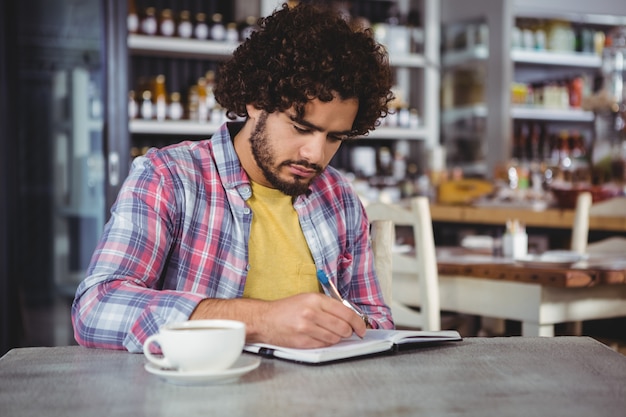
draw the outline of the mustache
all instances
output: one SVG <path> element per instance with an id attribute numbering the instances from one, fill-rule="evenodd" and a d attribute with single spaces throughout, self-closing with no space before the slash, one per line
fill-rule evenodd
<path id="1" fill-rule="evenodd" d="M 311 163 L 305 160 L 288 160 L 281 163 L 280 166 L 299 165 L 309 169 L 313 170 L 317 173 L 321 173 L 322 172 L 324 168 L 321 166 L 317 164 Z"/>

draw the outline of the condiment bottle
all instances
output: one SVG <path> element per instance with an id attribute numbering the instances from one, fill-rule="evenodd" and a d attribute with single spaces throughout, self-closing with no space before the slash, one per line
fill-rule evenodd
<path id="1" fill-rule="evenodd" d="M 156 77 L 154 87 L 154 91 L 155 113 L 157 120 L 162 121 L 166 119 L 167 113 L 167 97 L 165 83 L 165 76 L 161 74 Z"/>
<path id="2" fill-rule="evenodd" d="M 194 29 L 194 37 L 201 40 L 206 40 L 209 35 L 209 28 L 206 22 L 206 14 L 201 12 L 196 14 L 196 23 Z"/>
<path id="3" fill-rule="evenodd" d="M 134 0 L 129 0 L 128 3 L 127 27 L 129 33 L 137 33 L 139 30 L 139 17 L 137 13 L 136 5 Z"/>
<path id="4" fill-rule="evenodd" d="M 210 70 L 205 73 L 206 89 L 206 97 L 207 109 L 210 110 L 212 109 L 217 105 L 213 89 L 215 84 L 215 71 Z"/>
<path id="5" fill-rule="evenodd" d="M 176 92 L 173 92 L 170 97 L 170 102 L 168 111 L 168 115 L 171 120 L 178 120 L 182 119 L 183 115 L 183 107 L 180 101 L 180 93 Z"/>
<path id="6" fill-rule="evenodd" d="M 237 29 L 237 24 L 233 22 L 230 22 L 226 27 L 225 40 L 228 42 L 234 43 L 238 42 L 239 38 L 239 33 Z"/>
<path id="7" fill-rule="evenodd" d="M 256 29 L 256 21 L 257 21 L 256 17 L 252 16 L 248 16 L 242 24 L 241 27 L 239 36 L 241 41 L 245 41 Z"/>
<path id="8" fill-rule="evenodd" d="M 209 117 L 208 109 L 207 105 L 206 82 L 206 77 L 200 77 L 197 82 L 198 105 L 197 109 L 198 109 L 198 122 L 204 122 L 208 121 Z"/>
<path id="9" fill-rule="evenodd" d="M 148 120 L 153 118 L 153 114 L 154 110 L 153 108 L 153 104 L 151 100 L 152 96 L 151 92 L 149 90 L 145 90 L 142 94 L 142 101 L 140 110 L 142 118 Z"/>
<path id="10" fill-rule="evenodd" d="M 188 97 L 188 102 L 187 106 L 188 110 L 188 115 L 189 119 L 194 121 L 198 120 L 198 107 L 199 103 L 198 86 L 194 84 L 189 88 Z"/>
<path id="11" fill-rule="evenodd" d="M 128 113 L 129 119 L 136 119 L 138 116 L 138 112 L 139 110 L 135 95 L 135 91 L 131 90 L 128 95 Z"/>
<path id="12" fill-rule="evenodd" d="M 177 27 L 177 35 L 182 38 L 191 38 L 193 34 L 193 26 L 190 20 L 190 13 L 187 9 L 180 12 L 179 21 Z"/>
<path id="13" fill-rule="evenodd" d="M 160 35 L 168 37 L 174 36 L 176 30 L 174 21 L 172 15 L 171 9 L 162 9 L 159 25 L 159 31 Z"/>
<path id="14" fill-rule="evenodd" d="M 148 7 L 145 11 L 145 15 L 141 22 L 141 32 L 147 35 L 153 36 L 157 34 L 157 28 L 158 26 L 154 7 Z"/>
<path id="15" fill-rule="evenodd" d="M 221 13 L 216 13 L 212 15 L 212 22 L 210 32 L 211 39 L 218 41 L 224 41 L 226 34 L 226 30 L 224 25 L 222 21 L 223 17 Z"/>

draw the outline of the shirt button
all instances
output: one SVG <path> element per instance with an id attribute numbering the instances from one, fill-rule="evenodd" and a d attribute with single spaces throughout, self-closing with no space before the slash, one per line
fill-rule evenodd
<path id="1" fill-rule="evenodd" d="M 251 187 L 247 185 L 240 187 L 239 191 L 242 198 L 246 199 L 250 198 L 252 194 Z"/>
<path id="2" fill-rule="evenodd" d="M 249 264 L 247 264 L 246 269 L 248 272 L 251 268 L 251 265 Z"/>
<path id="3" fill-rule="evenodd" d="M 244 207 L 244 211 L 243 209 L 244 214 L 249 214 L 251 212 L 250 208 L 246 207 L 245 209 Z"/>

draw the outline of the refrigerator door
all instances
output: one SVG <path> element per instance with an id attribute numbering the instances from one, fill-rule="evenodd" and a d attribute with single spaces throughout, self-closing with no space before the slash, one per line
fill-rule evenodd
<path id="1" fill-rule="evenodd" d="M 15 298 L 19 300 L 25 336 L 19 344 L 48 345 L 72 343 L 70 308 L 76 287 L 85 276 L 87 267 L 108 216 L 109 208 L 128 169 L 128 164 L 120 163 L 120 155 L 128 154 L 128 123 L 125 98 L 127 89 L 126 59 L 126 0 L 33 0 L 26 2 L 10 2 L 3 10 L 11 24 L 1 29 L 3 36 L 2 48 L 12 60 L 0 63 L 5 70 L 12 93 L 7 111 L 14 128 L 3 132 L 12 142 L 13 189 L 16 195 L 0 194 L 0 204 L 9 199 L 16 208 L 7 240 L 12 242 L 11 277 L 0 277 L 4 281 L 10 279 L 16 283 Z M 34 329 L 29 327 L 40 318 L 50 324 Z"/>

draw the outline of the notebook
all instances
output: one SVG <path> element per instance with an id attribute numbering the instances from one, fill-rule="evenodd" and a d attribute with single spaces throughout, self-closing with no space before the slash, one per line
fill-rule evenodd
<path id="1" fill-rule="evenodd" d="M 335 345 L 323 348 L 307 349 L 289 348 L 263 343 L 245 344 L 244 351 L 261 355 L 267 357 L 283 359 L 302 363 L 317 364 L 342 360 L 376 354 L 391 354 L 400 351 L 417 348 L 422 346 L 447 342 L 461 341 L 462 339 L 459 333 L 453 330 L 437 331 L 389 330 L 383 330 L 369 329 L 362 340 L 356 334 L 341 341 Z"/>

